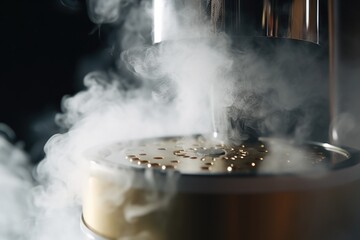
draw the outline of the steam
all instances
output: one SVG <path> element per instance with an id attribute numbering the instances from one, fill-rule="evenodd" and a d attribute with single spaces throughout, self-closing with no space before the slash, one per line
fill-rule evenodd
<path id="1" fill-rule="evenodd" d="M 206 38 L 198 42 L 186 41 L 158 46 L 146 47 L 142 37 L 148 25 L 143 21 L 137 22 L 142 13 L 148 11 L 148 5 L 144 3 L 137 5 L 129 1 L 89 1 L 89 11 L 92 19 L 97 23 L 118 22 L 124 20 L 123 28 L 118 31 L 125 36 L 119 41 L 121 47 L 129 47 L 119 57 L 119 69 L 123 68 L 122 63 L 126 63 L 126 67 L 140 82 L 138 87 L 132 86 L 130 81 L 114 71 L 89 73 L 84 80 L 85 90 L 72 97 L 65 97 L 62 104 L 63 113 L 58 115 L 56 121 L 66 132 L 52 137 L 45 146 L 46 158 L 37 166 L 36 177 L 40 185 L 33 190 L 34 213 L 32 217 L 35 224 L 28 229 L 31 239 L 41 240 L 50 237 L 54 239 L 81 239 L 79 224 L 81 216 L 83 200 L 89 176 L 95 172 L 90 168 L 89 160 L 84 157 L 84 153 L 97 146 L 105 146 L 110 143 L 155 137 L 187 135 L 212 132 L 212 119 L 209 100 L 213 84 L 224 75 L 232 65 L 232 58 L 227 54 L 228 42 L 226 38 L 220 36 L 216 40 Z M 136 230 L 137 223 L 144 216 L 166 208 L 176 187 L 176 177 L 169 173 L 165 187 L 167 194 L 159 194 L 156 190 L 158 183 L 151 170 L 146 170 L 144 177 L 146 193 L 141 204 L 126 202 L 121 194 L 103 193 L 104 200 L 111 201 L 114 206 L 124 205 L 122 226 L 129 226 L 123 233 L 124 239 L 135 239 L 137 235 L 142 239 L 158 239 L 151 229 Z M 119 193 L 125 194 L 140 180 L 130 171 L 107 176 L 110 186 L 114 185 Z M 119 13 L 130 4 L 134 4 L 125 17 Z M 139 41 L 128 40 L 135 38 Z"/>
<path id="2" fill-rule="evenodd" d="M 299 84 L 296 85 L 296 90 L 284 93 L 277 89 L 292 90 L 287 79 L 254 52 L 233 50 L 233 44 L 226 35 L 219 34 L 213 35 L 209 26 L 204 25 L 202 19 L 194 19 L 195 14 L 192 8 L 180 9 L 173 21 L 164 26 L 168 35 L 166 39 L 181 39 L 150 47 L 148 35 L 151 31 L 151 7 L 147 1 L 115 0 L 88 0 L 89 16 L 97 24 L 111 23 L 117 27 L 118 40 L 116 46 L 123 51 L 116 59 L 117 68 L 104 72 L 89 73 L 84 80 L 85 90 L 71 97 L 65 97 L 62 103 L 62 113 L 56 117 L 56 122 L 63 128 L 64 133 L 53 136 L 45 146 L 46 157 L 37 168 L 35 177 L 39 184 L 32 192 L 33 200 L 33 210 L 27 234 L 27 239 L 43 240 L 47 239 L 64 240 L 79 239 L 83 236 L 78 225 L 81 217 L 83 198 L 89 176 L 93 173 L 88 160 L 84 155 L 89 149 L 117 142 L 156 137 L 187 135 L 217 132 L 229 137 L 231 141 L 238 141 L 262 133 L 274 133 L 285 126 L 296 125 L 276 114 L 283 111 L 290 113 L 303 104 L 304 97 Z M 124 218 L 125 224 L 133 224 L 144 216 L 160 209 L 166 209 L 175 190 L 176 176 L 169 175 L 165 188 L 169 194 L 165 196 L 159 195 L 155 189 L 156 181 L 152 171 L 148 169 L 145 173 L 145 187 L 150 190 L 141 205 L 125 204 L 122 195 L 105 195 L 112 197 L 114 206 L 124 204 Z M 138 180 L 132 171 L 113 176 L 108 175 L 110 183 L 115 185 L 120 193 L 126 193 Z M 151 232 L 146 229 L 135 233 L 138 238 L 125 235 L 123 239 L 157 239 Z M 136 84 L 132 83 L 133 78 L 121 73 L 125 69 L 129 70 L 128 75 L 136 77 Z M 306 130 L 308 120 L 304 120 L 300 126 Z M 291 115 L 287 119 L 295 119 Z"/>
<path id="3" fill-rule="evenodd" d="M 98 0 L 100 1 L 92 0 L 88 0 L 87 3 L 88 1 L 89 17 L 90 15 L 92 21 L 99 24 L 108 23 L 112 23 L 118 20 L 119 20 L 121 7 L 120 3 L 126 5 L 126 3 L 131 1 L 113 0 Z"/>
<path id="4" fill-rule="evenodd" d="M 19 146 L 13 145 L 0 135 L 0 185 L 2 193 L 0 199 L 0 239 L 18 239 L 23 236 L 24 226 L 28 217 L 29 205 L 28 199 L 30 194 L 30 189 L 32 186 L 32 179 L 30 173 L 30 168 L 28 162 L 28 156 L 23 152 Z"/>

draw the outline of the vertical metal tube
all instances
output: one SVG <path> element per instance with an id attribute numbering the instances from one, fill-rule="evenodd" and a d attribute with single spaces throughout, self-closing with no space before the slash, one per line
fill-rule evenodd
<path id="1" fill-rule="evenodd" d="M 319 0 L 215 0 L 153 0 L 154 8 L 154 34 L 153 39 L 155 43 L 168 40 L 178 40 L 179 36 L 173 32 L 179 27 L 187 22 L 206 24 L 215 32 L 224 32 L 232 37 L 270 37 L 296 39 L 317 43 L 319 43 Z M 181 36 L 181 38 L 192 38 L 191 33 L 186 36 Z M 193 14 L 186 14 L 191 11 Z"/>
<path id="2" fill-rule="evenodd" d="M 360 25 L 358 19 L 358 10 L 360 6 L 359 2 L 352 2 L 336 0 L 329 0 L 330 11 L 330 88 L 332 126 L 331 124 L 330 134 L 334 144 L 348 146 L 356 148 L 360 148 L 360 131 L 359 127 L 360 117 L 360 111 L 357 103 L 360 102 L 359 92 L 360 84 L 360 72 L 359 68 L 360 60 Z"/>

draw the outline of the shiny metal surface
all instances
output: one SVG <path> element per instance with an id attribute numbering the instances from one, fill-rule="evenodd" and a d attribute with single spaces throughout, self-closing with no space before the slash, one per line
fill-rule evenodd
<path id="1" fill-rule="evenodd" d="M 154 11 L 153 34 L 153 42 L 156 43 L 169 40 L 176 40 L 190 38 L 197 38 L 198 31 L 187 31 L 198 24 L 205 25 L 214 33 L 224 32 L 233 37 L 266 37 L 287 38 L 319 43 L 319 0 L 174 0 L 170 1 L 166 0 L 153 0 Z M 178 33 L 179 28 L 186 31 L 184 33 Z"/>
<path id="2" fill-rule="evenodd" d="M 360 195 L 357 190 L 360 186 L 360 180 L 333 188 L 326 188 L 316 191 L 287 191 L 281 192 L 237 194 L 198 194 L 180 193 L 175 196 L 170 211 L 166 216 L 168 220 L 164 238 L 158 239 L 189 239 L 193 240 L 204 239 L 214 240 L 223 239 L 229 240 L 242 239 L 299 240 L 305 239 L 309 240 L 328 239 L 334 240 L 349 239 L 356 239 L 359 234 L 356 226 L 359 219 L 359 212 L 358 203 L 360 199 Z"/>
<path id="3" fill-rule="evenodd" d="M 328 0 L 329 10 L 329 72 L 330 102 L 331 124 L 330 129 L 331 139 L 334 144 L 347 146 L 360 149 L 360 129 L 357 124 L 360 120 L 360 112 L 356 103 L 360 101 L 360 97 L 359 92 L 360 84 L 359 80 L 360 70 L 359 66 L 360 62 L 360 22 L 357 20 L 360 7 L 360 1 L 354 1 Z"/>
<path id="4" fill-rule="evenodd" d="M 201 175 L 212 174 L 238 174 L 246 175 L 283 174 L 320 171 L 336 168 L 350 158 L 350 153 L 343 149 L 327 144 L 310 143 L 306 144 L 300 144 L 286 140 L 271 138 L 261 138 L 257 141 L 244 141 L 239 144 L 225 142 L 215 138 L 199 135 L 195 136 L 173 137 L 149 139 L 119 143 L 108 146 L 95 150 L 96 160 L 101 165 L 108 164 L 116 167 L 129 166 L 137 168 L 152 168 L 160 171 L 173 170 L 180 172 L 182 174 Z M 276 167 L 271 165 L 276 163 Z"/>
<path id="5" fill-rule="evenodd" d="M 86 239 L 91 240 L 108 240 L 108 239 L 101 236 L 97 234 L 88 227 L 85 222 L 83 216 L 81 216 L 80 223 L 80 227 L 86 238 Z"/>
<path id="6" fill-rule="evenodd" d="M 181 173 L 182 168 L 162 168 L 162 166 L 170 164 L 177 166 L 183 159 L 203 164 L 202 158 L 191 159 L 191 156 L 184 158 L 189 152 L 170 151 L 171 159 L 165 153 L 170 147 L 164 145 L 164 139 L 153 139 L 149 142 L 143 141 L 123 144 L 123 143 L 97 149 L 98 155 L 90 159 L 91 163 L 89 180 L 83 206 L 83 228 L 89 236 L 101 236 L 106 239 L 117 239 L 127 237 L 138 237 L 143 234 L 141 239 L 173 239 L 288 239 L 330 239 L 340 229 L 341 231 L 354 221 L 349 217 L 360 199 L 360 195 L 357 190 L 360 186 L 360 170 L 357 153 L 349 151 L 326 144 L 310 143 L 305 145 L 315 147 L 317 154 L 320 150 L 325 151 L 324 156 L 330 160 L 330 167 L 323 171 L 296 173 L 249 174 L 229 172 L 223 167 L 224 173 L 205 171 L 196 165 L 191 172 Z M 127 217 L 128 206 L 143 207 L 152 194 L 159 196 L 150 206 L 158 206 L 130 222 Z M 169 181 L 167 173 L 181 172 L 176 179 L 177 186 L 175 195 L 171 195 L 171 201 L 163 208 L 159 205 L 169 189 L 161 185 Z M 225 146 L 216 144 L 219 148 L 215 150 L 210 148 L 202 149 L 200 154 L 219 155 L 228 150 Z M 266 148 L 270 152 L 275 150 L 267 147 L 268 140 L 254 145 L 261 149 Z M 146 183 L 149 173 L 155 174 L 150 187 Z M 150 156 L 154 159 L 142 165 L 143 157 Z M 180 139 L 167 138 L 174 146 L 179 143 Z M 108 196 L 116 196 L 121 202 L 110 202 Z M 330 157 L 339 154 L 344 158 L 335 158 Z M 174 155 L 181 155 L 177 160 L 173 160 Z M 335 223 L 337 228 L 328 228 Z M 211 164 L 203 167 L 212 167 L 215 165 Z M 288 146 L 283 142 L 284 150 Z M 147 166 L 157 162 L 156 166 Z M 132 179 L 130 184 L 125 180 Z M 315 170 L 317 165 L 311 165 Z M 191 146 L 193 152 L 195 146 Z M 140 146 L 142 151 L 138 152 Z"/>

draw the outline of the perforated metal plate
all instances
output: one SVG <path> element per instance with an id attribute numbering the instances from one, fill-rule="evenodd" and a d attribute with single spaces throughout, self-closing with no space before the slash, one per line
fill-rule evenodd
<path id="1" fill-rule="evenodd" d="M 331 146 L 332 148 L 317 144 L 296 145 L 283 140 L 269 139 L 263 139 L 253 142 L 244 142 L 237 145 L 233 144 L 229 144 L 201 136 L 191 137 L 158 138 L 118 144 L 116 148 L 112 147 L 105 150 L 102 158 L 113 164 L 119 163 L 142 168 L 153 168 L 161 170 L 175 170 L 185 173 L 193 174 L 200 173 L 249 173 L 258 171 L 265 168 L 269 169 L 280 168 L 285 171 L 300 170 L 323 167 L 331 167 L 349 158 L 349 154 L 344 150 Z"/>

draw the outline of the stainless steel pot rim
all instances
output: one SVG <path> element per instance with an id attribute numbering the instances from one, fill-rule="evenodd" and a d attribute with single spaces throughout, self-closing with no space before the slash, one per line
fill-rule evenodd
<path id="1" fill-rule="evenodd" d="M 262 193 L 271 192 L 294 191 L 302 191 L 323 189 L 327 189 L 347 184 L 360 179 L 360 165 L 358 164 L 348 168 L 335 171 L 326 172 L 321 175 L 317 174 L 273 176 L 247 177 L 238 177 L 232 176 L 218 177 L 196 176 L 189 176 L 180 178 L 178 185 L 178 191 L 181 192 L 204 193 L 212 193 L 219 194 L 236 193 L 240 194 L 247 193 Z"/>
<path id="2" fill-rule="evenodd" d="M 141 167 L 136 167 L 132 165 L 115 164 L 110 162 L 105 161 L 97 156 L 90 155 L 89 160 L 95 164 L 106 165 L 113 169 L 128 169 L 138 174 L 141 179 L 145 171 L 153 171 L 155 177 L 158 184 L 159 189 L 166 191 L 165 177 L 167 177 L 169 172 L 176 176 L 177 186 L 177 191 L 181 192 L 212 193 L 231 193 L 268 192 L 294 190 L 304 190 L 324 188 L 328 188 L 348 183 L 360 178 L 359 154 L 355 150 L 340 148 L 326 143 L 309 142 L 305 143 L 321 147 L 327 150 L 341 154 L 349 158 L 332 168 L 321 172 L 310 172 L 275 174 L 248 174 L 236 173 L 232 174 L 220 173 L 210 173 L 192 174 L 180 173 L 174 170 L 149 169 Z M 140 187 L 143 185 L 139 180 L 136 187 Z M 141 181 L 145 182 L 146 178 Z"/>
<path id="3" fill-rule="evenodd" d="M 259 193 L 274 192 L 289 191 L 314 190 L 331 188 L 344 185 L 360 179 L 360 164 L 356 164 L 356 165 L 346 168 L 334 171 L 330 171 L 319 174 L 285 175 L 275 175 L 252 177 L 254 176 L 224 175 L 185 175 L 179 174 L 174 178 L 176 182 L 176 192 L 191 193 L 196 193 L 231 194 L 238 194 Z M 137 177 L 137 181 L 133 185 L 134 188 L 142 188 L 147 185 L 144 177 L 144 171 L 154 171 L 156 186 L 159 191 L 174 191 L 174 189 L 168 189 L 167 181 L 171 181 L 171 178 L 166 178 L 165 173 L 156 170 L 146 169 L 139 169 L 136 171 Z"/>
<path id="4" fill-rule="evenodd" d="M 105 146 L 97 146 L 84 153 L 85 158 L 97 164 L 113 168 L 124 169 L 129 168 L 139 171 L 145 170 L 143 166 L 132 164 L 128 161 L 117 161 L 119 160 L 112 161 L 107 157 L 112 154 L 113 150 L 120 152 L 124 150 L 118 150 L 119 144 L 123 148 L 131 147 L 132 144 L 154 141 L 159 141 L 171 139 L 194 138 L 201 136 L 207 138 L 211 138 L 206 135 L 192 135 L 190 136 L 177 136 L 161 137 L 141 139 L 133 140 L 125 142 L 118 142 Z M 352 166 L 359 162 L 357 151 L 353 149 L 347 149 L 339 147 L 326 143 L 322 143 L 311 141 L 300 143 L 291 143 L 288 145 L 300 146 L 305 147 L 303 146 L 317 147 L 331 153 L 335 153 L 344 158 L 343 160 L 334 163 L 326 167 L 330 170 L 335 170 Z M 193 173 L 183 172 L 179 173 L 183 176 L 205 176 L 228 177 L 229 175 L 237 177 L 267 176 L 266 177 L 277 175 L 297 175 L 312 174 L 312 171 L 316 172 L 316 167 L 313 168 L 305 171 L 295 172 L 280 171 L 275 173 L 267 172 L 232 172 L 231 174 L 219 172 L 199 172 Z M 284 139 L 263 137 L 258 139 L 261 141 L 269 142 L 274 141 L 280 141 L 286 144 L 290 141 Z M 160 172 L 169 171 L 179 171 L 176 169 L 158 169 L 154 168 L 154 171 Z"/>

